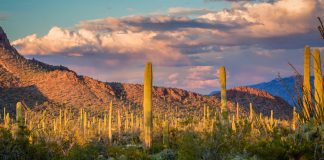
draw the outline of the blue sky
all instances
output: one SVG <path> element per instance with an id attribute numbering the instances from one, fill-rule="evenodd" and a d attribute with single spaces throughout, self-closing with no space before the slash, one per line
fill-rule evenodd
<path id="1" fill-rule="evenodd" d="M 1 26 L 5 29 L 11 41 L 31 34 L 36 33 L 40 35 L 45 35 L 52 26 L 68 27 L 72 27 L 77 23 L 83 20 L 91 19 L 95 19 L 107 17 L 118 17 L 132 15 L 166 14 L 168 8 L 173 7 L 204 8 L 212 10 L 221 10 L 227 7 L 230 7 L 230 3 L 221 1 L 217 2 L 208 2 L 201 0 L 135 0 L 96 0 L 94 1 L 88 0 L 24 0 L 0 0 L 0 15 L 5 16 L 5 19 L 0 21 Z"/>
<path id="2" fill-rule="evenodd" d="M 154 79 L 154 85 L 181 88 L 205 94 L 219 88 L 218 70 L 221 65 L 226 66 L 228 87 L 253 84 L 271 80 L 278 77 L 279 72 L 282 77 L 293 75 L 293 71 L 288 62 L 293 64 L 301 73 L 303 64 L 303 49 L 306 44 L 313 48 L 317 47 L 323 51 L 323 42 L 317 30 L 318 21 L 315 17 L 324 15 L 324 0 L 256 0 L 235 2 L 231 0 L 131 0 L 64 0 L 49 1 L 41 0 L 0 0 L 0 26 L 4 28 L 12 44 L 20 53 L 28 58 L 35 58 L 50 64 L 66 66 L 80 74 L 89 76 L 102 81 L 115 81 L 131 83 L 143 83 L 143 66 L 148 61 L 153 61 Z"/>

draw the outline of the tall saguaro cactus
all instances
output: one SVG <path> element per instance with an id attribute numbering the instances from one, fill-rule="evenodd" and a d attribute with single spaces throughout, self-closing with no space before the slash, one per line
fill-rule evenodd
<path id="1" fill-rule="evenodd" d="M 112 100 L 110 103 L 109 110 L 108 125 L 109 129 L 108 127 L 108 133 L 109 141 L 112 142 L 112 109 L 113 105 L 112 104 Z"/>
<path id="2" fill-rule="evenodd" d="M 220 76 L 221 92 L 221 110 L 223 113 L 224 109 L 225 111 L 227 107 L 226 92 L 226 70 L 224 66 L 221 66 L 220 69 Z"/>
<path id="3" fill-rule="evenodd" d="M 150 62 L 148 62 L 145 67 L 144 80 L 144 99 L 143 103 L 144 109 L 144 145 L 146 148 L 150 148 L 152 144 L 152 129 L 153 125 L 152 120 L 152 84 L 153 78 L 152 67 L 152 63 Z"/>
<path id="4" fill-rule="evenodd" d="M 303 116 L 307 121 L 310 117 L 312 102 L 311 92 L 310 75 L 310 70 L 311 56 L 310 47 L 308 46 L 306 46 L 304 52 L 304 73 L 303 90 L 303 111 L 302 109 Z"/>
<path id="5" fill-rule="evenodd" d="M 321 60 L 320 53 L 319 49 L 315 48 L 314 51 L 314 86 L 315 90 L 314 88 L 315 105 L 316 117 L 324 117 L 320 115 L 323 115 L 324 108 L 323 95 L 324 97 L 323 90 L 323 81 L 321 65 Z"/>

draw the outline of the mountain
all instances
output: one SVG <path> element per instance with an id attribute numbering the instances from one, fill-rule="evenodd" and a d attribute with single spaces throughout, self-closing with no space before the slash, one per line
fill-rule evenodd
<path id="1" fill-rule="evenodd" d="M 27 59 L 18 53 L 16 49 L 11 46 L 4 32 L 0 26 L 0 107 L 6 107 L 8 112 L 14 112 L 16 101 L 22 101 L 33 109 L 38 110 L 48 109 L 56 111 L 62 107 L 79 108 L 81 107 L 91 111 L 93 113 L 101 113 L 108 106 L 110 101 L 113 101 L 115 107 L 126 109 L 134 109 L 138 114 L 142 114 L 141 107 L 143 95 L 143 86 L 138 84 L 106 83 L 84 76 L 78 75 L 73 71 L 63 66 L 54 66 L 40 62 L 34 59 Z M 203 113 L 203 104 L 210 106 L 220 106 L 220 101 L 218 96 L 205 96 L 197 93 L 175 88 L 153 87 L 153 112 L 159 113 L 172 112 L 171 108 L 178 108 L 180 115 L 188 114 L 193 115 L 197 115 Z M 276 101 L 269 99 L 269 97 L 261 97 L 255 103 L 256 111 L 264 112 L 266 114 L 272 109 L 275 113 L 283 112 L 277 116 L 285 119 L 289 114 L 289 105 L 276 105 Z M 244 95 L 241 99 L 248 97 L 247 95 L 254 94 L 248 90 L 242 90 L 241 92 L 232 94 L 239 96 Z M 235 111 L 235 102 L 230 100 L 228 104 L 230 111 Z M 246 107 L 249 102 L 241 100 L 243 112 L 248 112 Z M 261 105 L 270 103 L 274 105 L 265 107 Z"/>
<path id="2" fill-rule="evenodd" d="M 303 77 L 297 76 L 289 76 L 291 77 L 282 78 L 278 78 L 271 81 L 257 84 L 251 85 L 248 87 L 259 89 L 267 92 L 273 95 L 278 96 L 282 98 L 286 101 L 291 105 L 294 105 L 294 102 L 297 102 L 298 92 L 300 96 L 301 94 L 300 86 L 302 85 Z M 311 77 L 311 84 L 313 84 L 314 78 L 315 77 Z M 295 89 L 298 88 L 298 91 Z"/>

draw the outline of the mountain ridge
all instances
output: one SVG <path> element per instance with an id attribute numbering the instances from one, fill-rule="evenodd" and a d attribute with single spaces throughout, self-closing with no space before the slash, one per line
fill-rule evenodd
<path id="1" fill-rule="evenodd" d="M 54 66 L 32 59 L 27 59 L 20 55 L 16 49 L 10 45 L 5 33 L 0 26 L 0 106 L 4 106 L 9 107 L 9 110 L 14 110 L 14 106 L 17 101 L 25 101 L 28 105 L 33 106 L 47 102 L 51 102 L 65 106 L 86 108 L 94 112 L 100 112 L 108 106 L 110 101 L 113 101 L 115 106 L 120 107 L 129 105 L 138 110 L 138 114 L 141 114 L 141 108 L 143 93 L 143 86 L 139 84 L 106 83 L 93 79 L 87 76 L 82 76 L 64 66 Z M 177 88 L 157 87 L 153 87 L 153 110 L 160 112 L 164 112 L 168 111 L 170 107 L 177 108 L 184 113 L 201 114 L 204 103 L 208 106 L 215 107 L 220 106 L 220 99 L 216 96 L 207 96 Z M 236 101 L 229 99 L 228 106 L 231 112 L 235 112 L 235 105 Z M 285 108 L 283 114 L 278 114 L 278 117 L 285 118 L 289 117 L 289 113 Z M 259 103 L 264 103 L 269 99 L 263 98 Z M 281 112 L 282 109 L 272 108 L 276 112 Z M 254 105 L 262 108 L 262 105 L 256 104 Z M 249 111 L 243 107 L 244 113 Z M 247 106 L 247 101 L 241 104 Z M 288 108 L 288 104 L 281 107 Z M 248 95 L 249 93 L 244 94 Z"/>

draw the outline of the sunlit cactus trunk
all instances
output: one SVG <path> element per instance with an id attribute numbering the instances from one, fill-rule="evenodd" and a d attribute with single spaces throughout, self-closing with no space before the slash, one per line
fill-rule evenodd
<path id="1" fill-rule="evenodd" d="M 86 134 L 87 132 L 87 114 L 84 110 L 83 112 L 83 133 Z"/>
<path id="2" fill-rule="evenodd" d="M 130 124 L 132 135 L 133 137 L 134 131 L 134 115 L 135 114 L 131 113 L 131 119 Z"/>
<path id="3" fill-rule="evenodd" d="M 253 114 L 254 110 L 253 112 L 253 107 L 252 103 L 250 103 L 249 116 L 249 120 L 252 121 L 253 119 Z"/>
<path id="4" fill-rule="evenodd" d="M 311 56 L 310 47 L 308 46 L 305 47 L 304 56 L 304 73 L 303 90 L 303 110 L 302 108 L 303 117 L 307 120 L 309 119 L 311 115 L 310 116 L 312 103 L 311 91 L 310 76 L 310 70 Z"/>
<path id="5" fill-rule="evenodd" d="M 239 103 L 236 103 L 236 121 L 239 122 Z"/>
<path id="6" fill-rule="evenodd" d="M 59 124 L 59 132 L 61 132 L 62 128 L 62 111 L 60 108 L 59 115 L 59 120 L 58 118 Z"/>
<path id="7" fill-rule="evenodd" d="M 291 123 L 292 123 L 291 126 L 292 130 L 296 130 L 297 126 L 295 125 L 297 125 L 298 117 L 298 113 L 296 111 L 296 107 L 294 107 L 293 110 L 293 117 Z"/>
<path id="8" fill-rule="evenodd" d="M 64 113 L 64 127 L 68 126 L 67 125 L 68 118 L 67 117 L 67 110 L 65 108 Z"/>
<path id="9" fill-rule="evenodd" d="M 128 111 L 125 111 L 125 117 L 124 130 L 126 132 L 128 132 L 129 124 L 129 118 L 128 114 L 129 116 Z"/>
<path id="10" fill-rule="evenodd" d="M 270 122 L 272 126 L 274 123 L 274 115 L 273 110 L 271 110 L 270 117 Z"/>
<path id="11" fill-rule="evenodd" d="M 231 125 L 232 132 L 234 132 L 235 134 L 236 130 L 235 118 L 233 114 Z"/>
<path id="12" fill-rule="evenodd" d="M 56 119 L 53 119 L 53 130 L 55 134 L 57 131 L 57 123 Z"/>
<path id="13" fill-rule="evenodd" d="M 6 113 L 4 121 L 4 127 L 8 129 L 10 126 L 10 114 L 8 113 Z"/>
<path id="14" fill-rule="evenodd" d="M 221 112 L 226 111 L 227 107 L 226 91 L 226 71 L 224 66 L 221 66 L 220 69 L 220 77 L 221 93 Z"/>
<path id="15" fill-rule="evenodd" d="M 316 105 L 315 104 L 316 117 L 319 121 L 323 121 L 324 115 L 324 108 L 323 95 L 324 97 L 323 90 L 323 81 L 321 63 L 321 61 L 320 52 L 318 48 L 314 49 L 314 89 L 315 87 L 314 92 L 315 101 Z"/>
<path id="16" fill-rule="evenodd" d="M 111 100 L 109 110 L 108 125 L 109 129 L 108 127 L 108 133 L 109 141 L 112 142 L 112 110 L 113 104 L 112 106 L 112 102 Z"/>
<path id="17" fill-rule="evenodd" d="M 117 121 L 118 135 L 118 139 L 122 138 L 121 137 L 121 133 L 122 135 L 121 130 L 121 115 L 120 110 L 117 110 Z"/>
<path id="18" fill-rule="evenodd" d="M 153 78 L 152 67 L 152 63 L 150 62 L 148 62 L 145 67 L 144 80 L 144 99 L 143 103 L 144 109 L 144 147 L 146 148 L 150 148 L 152 144 L 152 129 L 153 125 L 152 120 L 152 84 Z"/>
<path id="19" fill-rule="evenodd" d="M 101 119 L 99 119 L 98 122 L 98 134 L 101 134 Z"/>

